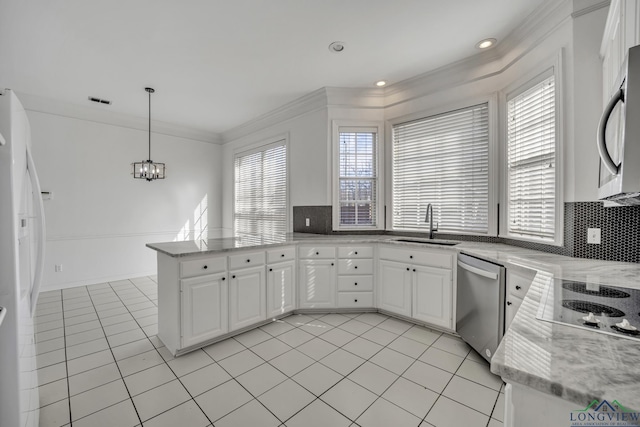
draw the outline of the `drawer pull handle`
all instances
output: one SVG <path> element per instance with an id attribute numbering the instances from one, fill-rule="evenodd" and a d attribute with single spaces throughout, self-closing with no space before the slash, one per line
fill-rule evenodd
<path id="1" fill-rule="evenodd" d="M 270 268 L 269 271 L 272 272 L 273 270 L 274 269 Z"/>
<path id="2" fill-rule="evenodd" d="M 359 301 L 356 299 L 353 301 L 357 303 Z"/>
<path id="3" fill-rule="evenodd" d="M 204 265 L 203 268 L 204 269 L 206 270 L 208 267 L 207 265 Z"/>
<path id="4" fill-rule="evenodd" d="M 520 290 L 521 288 L 521 286 L 517 285 L 515 287 L 516 290 Z"/>
<path id="5" fill-rule="evenodd" d="M 232 279 L 235 279 L 237 277 L 234 275 L 233 274 Z"/>
<path id="6" fill-rule="evenodd" d="M 509 301 L 507 301 L 507 305 L 509 305 L 509 306 L 513 304 Z"/>

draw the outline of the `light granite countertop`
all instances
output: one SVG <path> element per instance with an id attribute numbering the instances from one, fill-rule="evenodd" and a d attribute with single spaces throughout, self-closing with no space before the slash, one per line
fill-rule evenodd
<path id="1" fill-rule="evenodd" d="M 146 244 L 150 248 L 174 257 L 224 252 L 242 249 L 309 243 L 343 244 L 348 243 L 391 243 L 395 245 L 417 246 L 465 253 L 498 263 L 515 270 L 524 269 L 535 270 L 537 274 L 519 310 L 491 362 L 491 370 L 502 378 L 575 403 L 581 409 L 594 399 L 611 401 L 617 400 L 630 409 L 640 410 L 640 341 L 627 339 L 536 319 L 539 303 L 548 284 L 558 278 L 606 284 L 640 289 L 640 264 L 572 258 L 508 245 L 464 241 L 455 246 L 426 245 L 396 241 L 407 237 L 384 235 L 320 235 L 301 233 L 289 233 L 274 237 L 255 236 L 236 238 L 210 239 L 205 242 L 175 242 Z"/>

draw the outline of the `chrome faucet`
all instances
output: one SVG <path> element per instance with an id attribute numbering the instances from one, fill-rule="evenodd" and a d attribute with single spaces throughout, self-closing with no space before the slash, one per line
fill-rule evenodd
<path id="1" fill-rule="evenodd" d="M 427 207 L 427 210 L 425 218 L 425 222 L 429 222 L 429 239 L 433 239 L 434 237 L 434 231 L 438 231 L 438 227 L 436 222 L 436 225 L 434 229 L 433 222 L 433 207 L 431 203 L 429 203 Z"/>

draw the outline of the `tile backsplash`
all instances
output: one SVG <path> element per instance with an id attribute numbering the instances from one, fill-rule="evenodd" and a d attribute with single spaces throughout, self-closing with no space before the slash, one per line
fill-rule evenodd
<path id="1" fill-rule="evenodd" d="M 482 241 L 490 243 L 500 243 L 574 257 L 638 263 L 640 259 L 640 206 L 604 207 L 602 202 L 566 202 L 564 206 L 564 243 L 561 247 L 502 238 L 498 237 L 470 236 L 440 233 L 436 233 L 437 238 L 472 241 Z M 305 232 L 323 234 L 339 233 L 344 234 L 354 234 L 350 232 L 332 232 L 332 206 L 301 206 L 293 208 L 294 222 L 294 232 Z M 601 244 L 587 244 L 587 228 L 601 228 Z M 382 232 L 376 231 L 371 234 L 399 234 L 420 236 L 422 233 L 408 233 Z M 308 217 L 310 221 L 310 227 L 305 227 L 305 221 Z"/>

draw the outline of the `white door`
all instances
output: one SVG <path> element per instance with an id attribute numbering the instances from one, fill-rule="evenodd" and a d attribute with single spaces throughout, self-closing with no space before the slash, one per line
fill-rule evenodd
<path id="1" fill-rule="evenodd" d="M 383 260 L 379 260 L 379 270 L 378 285 L 379 289 L 378 306 L 381 309 L 398 314 L 407 316 L 411 316 L 411 267 L 407 264 Z"/>
<path id="2" fill-rule="evenodd" d="M 334 260 L 300 260 L 300 308 L 332 308 L 336 306 L 336 268 Z"/>
<path id="3" fill-rule="evenodd" d="M 411 268 L 414 275 L 413 286 L 413 317 L 422 321 L 449 329 L 453 329 L 452 320 L 452 276 L 451 271 L 447 270 L 420 266 L 415 266 Z"/>
<path id="4" fill-rule="evenodd" d="M 287 262 L 270 265 L 267 268 L 267 313 L 268 317 L 274 317 L 295 310 L 295 286 L 294 282 L 295 266 L 295 261 Z"/>
<path id="5" fill-rule="evenodd" d="M 228 318 L 227 307 L 228 303 L 226 273 L 216 274 L 181 280 L 182 318 L 182 348 L 195 345 L 228 332 Z"/>
<path id="6" fill-rule="evenodd" d="M 236 330 L 257 323 L 266 319 L 266 299 L 265 266 L 258 267 L 240 270 L 230 273 L 229 294 L 229 326 L 231 331 Z"/>

